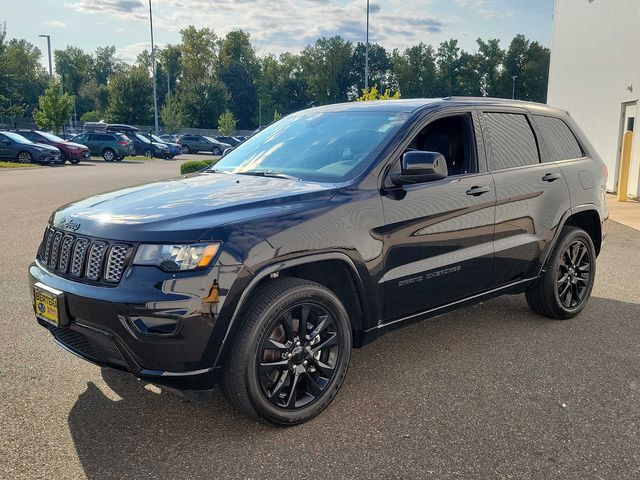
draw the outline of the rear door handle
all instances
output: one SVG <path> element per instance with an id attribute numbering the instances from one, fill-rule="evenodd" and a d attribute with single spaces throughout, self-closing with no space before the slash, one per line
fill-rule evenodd
<path id="1" fill-rule="evenodd" d="M 556 174 L 547 173 L 546 175 L 542 177 L 542 180 L 548 182 L 552 182 L 561 178 L 561 175 L 556 173 Z"/>
<path id="2" fill-rule="evenodd" d="M 481 195 L 490 191 L 489 187 L 485 186 L 473 186 L 472 188 L 466 191 L 466 194 L 469 195 L 477 196 Z"/>

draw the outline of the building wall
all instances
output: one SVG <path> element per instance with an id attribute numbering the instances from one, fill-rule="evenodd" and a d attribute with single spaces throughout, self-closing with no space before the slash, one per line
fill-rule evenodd
<path id="1" fill-rule="evenodd" d="M 615 190 L 617 182 L 623 106 L 623 102 L 637 102 L 640 94 L 640 0 L 556 0 L 550 70 L 548 104 L 568 110 L 584 131 L 608 167 L 609 172 L 608 189 Z M 629 195 L 638 196 L 640 192 L 640 118 L 636 117 L 634 148 L 629 186 Z M 627 89 L 632 84 L 633 91 Z"/>

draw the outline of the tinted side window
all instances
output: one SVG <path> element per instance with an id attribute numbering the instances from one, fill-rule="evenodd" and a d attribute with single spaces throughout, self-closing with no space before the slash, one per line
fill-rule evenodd
<path id="1" fill-rule="evenodd" d="M 186 136 L 182 138 L 182 141 L 194 141 L 194 137 L 190 136 Z"/>
<path id="2" fill-rule="evenodd" d="M 490 169 L 497 170 L 522 166 L 538 164 L 540 160 L 536 141 L 526 116 L 522 114 L 502 113 L 483 113 L 488 132 L 491 149 L 491 160 Z"/>
<path id="3" fill-rule="evenodd" d="M 582 150 L 574 135 L 565 122 L 558 118 L 543 116 L 535 116 L 535 122 L 537 125 L 548 150 L 550 161 L 556 161 L 579 158 L 583 156 Z"/>

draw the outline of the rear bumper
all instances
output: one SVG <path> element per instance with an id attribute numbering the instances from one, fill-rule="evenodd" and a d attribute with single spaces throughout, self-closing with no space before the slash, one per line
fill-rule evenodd
<path id="1" fill-rule="evenodd" d="M 156 268 L 133 268 L 117 287 L 106 287 L 81 283 L 52 274 L 37 261 L 29 266 L 29 280 L 31 293 L 35 283 L 39 282 L 63 292 L 65 318 L 62 327 L 56 327 L 41 320 L 37 321 L 49 331 L 60 346 L 71 353 L 95 364 L 128 372 L 146 381 L 179 390 L 210 390 L 216 383 L 219 369 L 213 367 L 218 350 L 214 346 L 220 343 L 214 331 L 217 319 L 212 306 L 209 312 L 202 311 L 209 305 L 203 305 L 200 298 L 185 295 L 187 291 L 209 291 L 208 287 L 217 275 L 217 266 L 205 275 L 177 278 L 173 275 L 166 275 Z M 172 318 L 176 325 L 175 331 L 162 335 L 145 333 L 137 327 L 140 320 L 147 321 Z"/>

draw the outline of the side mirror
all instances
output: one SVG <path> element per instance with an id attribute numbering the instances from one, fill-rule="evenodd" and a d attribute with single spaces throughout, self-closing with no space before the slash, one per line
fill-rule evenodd
<path id="1" fill-rule="evenodd" d="M 412 151 L 404 154 L 401 161 L 401 173 L 394 173 L 389 177 L 394 185 L 399 186 L 442 180 L 448 176 L 448 171 L 446 161 L 443 155 L 437 152 L 423 151 Z"/>

